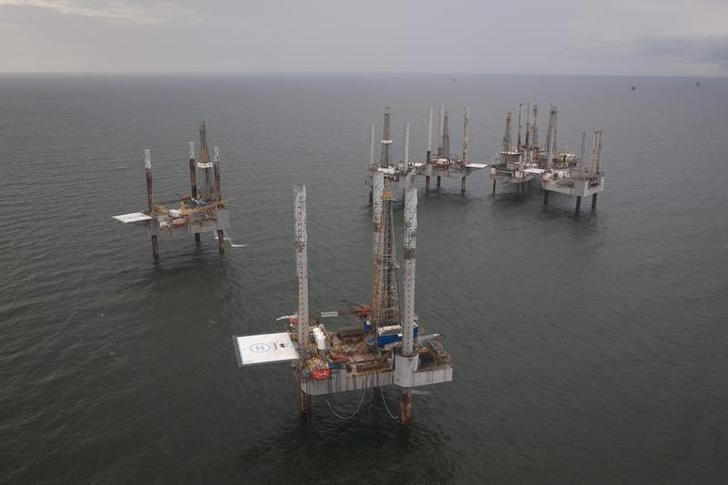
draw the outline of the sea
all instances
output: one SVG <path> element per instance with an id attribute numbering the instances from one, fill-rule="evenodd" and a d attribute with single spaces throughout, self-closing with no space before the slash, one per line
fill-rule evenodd
<path id="1" fill-rule="evenodd" d="M 4 74 L 0 86 L 0 483 L 475 483 L 674 483 L 725 484 L 728 478 L 728 78 L 610 77 L 606 76 L 322 74 L 288 75 L 38 75 Z M 293 186 L 304 182 L 308 193 L 309 268 L 312 311 L 332 311 L 371 299 L 371 217 L 368 202 L 369 124 L 381 132 L 383 108 L 392 107 L 393 158 L 402 159 L 404 123 L 411 123 L 410 159 L 423 160 L 427 143 L 427 109 L 448 108 L 453 153 L 461 150 L 464 108 L 470 107 L 470 159 L 489 163 L 501 148 L 507 111 L 513 112 L 515 128 L 519 103 L 538 104 L 540 137 L 545 136 L 549 105 L 558 106 L 558 145 L 578 154 L 582 132 L 603 129 L 602 165 L 607 177 L 595 211 L 584 199 L 580 217 L 574 217 L 574 198 L 553 194 L 546 208 L 536 187 L 520 196 L 500 184 L 494 198 L 487 171 L 472 173 L 462 196 L 459 178 L 444 179 L 440 190 L 425 195 L 423 178 L 419 179 L 416 311 L 423 329 L 443 334 L 455 366 L 453 382 L 424 388 L 414 396 L 413 426 L 404 429 L 387 415 L 401 395 L 394 387 L 366 397 L 357 416 L 340 420 L 324 397 L 315 398 L 310 418 L 299 416 L 296 386 L 289 364 L 237 368 L 232 336 L 281 331 L 277 317 L 295 312 L 297 301 L 293 239 Z M 166 201 L 189 193 L 187 142 L 197 140 L 198 122 L 205 120 L 210 143 L 221 147 L 223 196 L 229 200 L 232 239 L 239 245 L 220 256 L 210 233 L 196 246 L 192 238 L 161 242 L 161 258 L 155 263 L 144 228 L 118 223 L 112 216 L 146 208 L 143 149 L 152 149 L 155 198 Z M 336 396 L 338 409 L 354 409 L 360 395 Z M 398 241 L 403 210 L 395 208 Z"/>

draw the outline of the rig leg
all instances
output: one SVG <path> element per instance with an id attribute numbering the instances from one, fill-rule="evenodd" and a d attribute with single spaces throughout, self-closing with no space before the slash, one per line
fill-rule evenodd
<path id="1" fill-rule="evenodd" d="M 201 240 L 200 233 L 195 233 L 194 236 L 195 242 L 198 246 L 201 242 Z"/>
<path id="2" fill-rule="evenodd" d="M 461 179 L 461 193 L 464 194 L 466 190 L 466 178 L 464 175 Z"/>
<path id="3" fill-rule="evenodd" d="M 581 200 L 582 197 L 581 196 L 577 196 L 576 202 L 575 215 L 578 216 L 580 212 Z"/>
<path id="4" fill-rule="evenodd" d="M 436 179 L 436 187 L 438 192 L 441 186 L 441 176 L 438 175 Z"/>
<path id="5" fill-rule="evenodd" d="M 592 203 L 591 207 L 593 211 L 594 210 L 596 209 L 597 201 L 597 193 L 594 193 L 592 196 Z"/>
<path id="6" fill-rule="evenodd" d="M 159 249 L 158 236 L 152 234 L 151 238 L 153 255 L 154 259 L 158 259 L 159 257 Z"/>
<path id="7" fill-rule="evenodd" d="M 543 204 L 544 206 L 548 205 L 549 193 L 550 193 L 549 191 L 544 189 L 544 193 Z"/>
<path id="8" fill-rule="evenodd" d="M 312 401 L 310 395 L 301 390 L 299 393 L 299 409 L 301 415 L 310 415 L 312 408 Z"/>
<path id="9" fill-rule="evenodd" d="M 225 251 L 224 240 L 224 230 L 221 229 L 217 231 L 218 242 L 218 246 L 219 254 L 223 255 Z"/>
<path id="10" fill-rule="evenodd" d="M 406 389 L 403 391 L 400 403 L 400 420 L 401 424 L 407 426 L 411 424 L 412 420 L 412 395 L 410 390 Z"/>
<path id="11" fill-rule="evenodd" d="M 425 178 L 425 192 L 428 193 L 430 192 L 430 177 L 428 174 Z"/>
<path id="12" fill-rule="evenodd" d="M 495 196 L 496 192 L 496 179 L 493 179 L 492 190 L 492 195 Z"/>

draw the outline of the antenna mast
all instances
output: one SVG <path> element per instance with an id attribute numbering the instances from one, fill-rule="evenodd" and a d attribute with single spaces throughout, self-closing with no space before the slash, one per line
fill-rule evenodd
<path id="1" fill-rule="evenodd" d="M 389 107 L 386 107 L 384 113 L 384 121 L 382 137 L 381 142 L 381 149 L 380 166 L 385 167 L 390 166 L 390 156 L 389 149 L 392 142 L 390 128 L 390 123 L 391 111 Z"/>

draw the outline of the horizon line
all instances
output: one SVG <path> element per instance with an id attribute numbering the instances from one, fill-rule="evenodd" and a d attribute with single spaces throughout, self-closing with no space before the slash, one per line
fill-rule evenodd
<path id="1" fill-rule="evenodd" d="M 657 78 L 712 79 L 728 78 L 728 74 L 724 75 L 716 74 L 709 75 L 703 74 L 698 75 L 682 74 L 646 74 L 564 73 L 508 72 L 454 72 L 450 73 L 419 71 L 412 72 L 394 71 L 268 71 L 212 70 L 203 72 L 196 70 L 178 70 L 160 71 L 144 70 L 136 71 L 80 70 L 38 71 L 0 71 L 0 76 L 150 76 L 171 76 L 182 75 L 194 77 L 221 75 L 282 76 L 431 76 L 447 78 L 455 80 L 457 76 L 539 76 L 562 77 L 614 77 Z"/>

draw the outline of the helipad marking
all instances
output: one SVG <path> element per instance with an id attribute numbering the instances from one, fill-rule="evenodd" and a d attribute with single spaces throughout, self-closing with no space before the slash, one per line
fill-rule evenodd
<path id="1" fill-rule="evenodd" d="M 253 352 L 259 353 L 266 352 L 270 350 L 270 346 L 268 344 L 262 343 L 257 343 L 250 346 L 249 349 Z"/>

